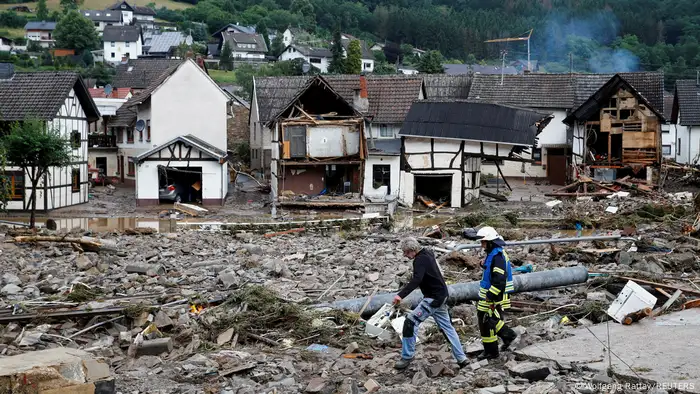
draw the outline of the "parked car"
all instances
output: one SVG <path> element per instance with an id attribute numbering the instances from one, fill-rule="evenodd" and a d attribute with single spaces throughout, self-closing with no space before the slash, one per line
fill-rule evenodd
<path id="1" fill-rule="evenodd" d="M 184 186 L 177 184 L 171 184 L 159 189 L 159 199 L 164 200 L 176 202 L 182 202 L 184 196 L 186 196 L 186 191 Z"/>

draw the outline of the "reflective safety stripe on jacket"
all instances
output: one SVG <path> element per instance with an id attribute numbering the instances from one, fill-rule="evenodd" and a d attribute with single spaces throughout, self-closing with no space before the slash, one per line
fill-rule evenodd
<path id="1" fill-rule="evenodd" d="M 486 258 L 484 265 L 484 273 L 480 282 L 479 299 L 477 306 L 477 310 L 486 311 L 490 310 L 491 304 L 500 304 L 504 310 L 511 307 L 509 294 L 514 291 L 511 265 L 507 254 L 502 248 L 498 247 L 493 249 Z M 500 301 L 489 301 L 486 293 L 490 292 L 496 296 L 500 295 L 501 290 L 491 284 L 491 266 L 494 256 L 499 253 L 503 255 L 505 263 L 505 272 L 499 267 L 494 267 L 492 271 L 506 276 L 506 284 Z"/>

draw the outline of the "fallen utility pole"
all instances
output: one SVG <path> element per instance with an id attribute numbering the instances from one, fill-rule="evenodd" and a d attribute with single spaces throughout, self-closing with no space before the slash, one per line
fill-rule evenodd
<path id="1" fill-rule="evenodd" d="M 525 274 L 517 275 L 513 277 L 515 293 L 542 290 L 561 286 L 585 283 L 588 278 L 588 272 L 584 265 Z M 368 297 L 337 301 L 332 303 L 314 305 L 318 308 L 328 307 L 357 313 L 365 306 L 363 315 L 373 315 L 385 304 L 391 304 L 396 293 L 384 293 L 373 296 L 368 301 Z M 480 281 L 461 283 L 448 286 L 449 296 L 449 303 L 454 304 L 479 299 Z M 402 301 L 414 309 L 423 297 L 421 291 L 417 290 Z"/>
<path id="2" fill-rule="evenodd" d="M 542 244 L 565 243 L 579 242 L 596 241 L 632 240 L 636 241 L 636 239 L 630 238 L 624 238 L 620 235 L 615 235 L 611 236 L 587 236 L 583 237 L 561 238 L 545 239 L 508 242 L 507 241 L 506 246 L 514 246 L 531 245 Z M 460 250 L 481 248 L 481 244 L 461 244 L 454 247 L 453 250 Z"/>

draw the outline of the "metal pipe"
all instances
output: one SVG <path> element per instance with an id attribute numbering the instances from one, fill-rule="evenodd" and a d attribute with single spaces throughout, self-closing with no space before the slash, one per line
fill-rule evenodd
<path id="1" fill-rule="evenodd" d="M 562 286 L 584 283 L 588 280 L 588 272 L 585 266 L 578 266 L 518 275 L 513 277 L 515 293 L 542 290 Z M 396 293 L 384 293 L 375 295 L 368 303 L 368 297 L 337 301 L 330 303 L 315 305 L 316 309 L 327 307 L 358 313 L 367 302 L 363 315 L 371 315 L 377 312 L 384 304 L 391 303 Z M 478 300 L 480 285 L 478 281 L 461 283 L 448 286 L 449 295 L 451 304 L 474 300 Z M 416 290 L 403 301 L 415 308 L 423 297 L 421 290 Z"/>
<path id="2" fill-rule="evenodd" d="M 583 237 L 561 238 L 547 239 L 507 242 L 505 246 L 520 246 L 525 245 L 546 244 L 559 243 L 582 242 L 600 240 L 600 241 L 613 240 L 635 240 L 632 238 L 624 238 L 620 235 L 614 235 L 612 236 L 589 236 Z M 462 244 L 454 247 L 454 250 L 476 249 L 481 248 L 481 244 Z"/>

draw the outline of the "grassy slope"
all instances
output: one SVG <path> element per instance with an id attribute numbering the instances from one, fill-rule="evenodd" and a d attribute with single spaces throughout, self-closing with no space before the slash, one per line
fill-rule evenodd
<path id="1" fill-rule="evenodd" d="M 145 6 L 149 3 L 154 2 L 157 8 L 164 6 L 169 9 L 184 9 L 192 6 L 193 5 L 167 0 L 129 0 L 130 5 Z M 88 9 L 99 10 L 104 9 L 116 3 L 116 0 L 85 0 L 81 8 L 82 9 Z M 37 3 L 35 2 L 29 2 L 31 3 L 8 4 L 0 4 L 0 11 L 14 6 L 25 5 L 35 11 Z M 60 9 L 60 0 L 47 0 L 47 6 L 49 10 Z"/>
<path id="2" fill-rule="evenodd" d="M 212 79 L 218 83 L 224 83 L 228 84 L 235 83 L 236 79 L 235 78 L 235 73 L 230 71 L 226 72 L 221 70 L 213 70 L 209 69 L 209 74 Z"/>
<path id="3" fill-rule="evenodd" d="M 24 37 L 25 32 L 24 29 L 20 28 L 12 28 L 4 27 L 0 26 L 0 36 L 4 36 L 7 35 L 9 39 L 10 38 L 17 38 Z"/>

